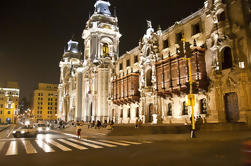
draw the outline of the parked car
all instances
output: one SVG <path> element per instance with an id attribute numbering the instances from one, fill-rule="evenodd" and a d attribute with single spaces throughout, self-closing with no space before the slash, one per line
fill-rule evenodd
<path id="1" fill-rule="evenodd" d="M 38 130 L 30 125 L 26 125 L 28 126 L 24 126 L 14 130 L 13 131 L 12 133 L 15 138 L 19 138 L 30 137 L 36 137 L 38 132 L 36 131 Z"/>

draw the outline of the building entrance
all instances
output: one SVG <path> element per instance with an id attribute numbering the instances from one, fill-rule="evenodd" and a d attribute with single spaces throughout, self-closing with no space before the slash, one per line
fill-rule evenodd
<path id="1" fill-rule="evenodd" d="M 235 122 L 239 120 L 239 112 L 238 101 L 238 97 L 236 93 L 226 93 L 224 97 L 225 105 L 226 116 L 226 120 L 229 122 Z"/>

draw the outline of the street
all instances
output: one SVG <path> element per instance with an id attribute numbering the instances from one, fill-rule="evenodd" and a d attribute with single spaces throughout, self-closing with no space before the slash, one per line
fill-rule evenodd
<path id="1" fill-rule="evenodd" d="M 247 140 L 250 135 L 250 132 L 231 133 L 227 133 L 219 139 L 222 134 L 218 133 L 215 137 L 210 134 L 191 140 L 188 135 L 157 135 L 147 136 L 125 137 L 127 136 L 113 137 L 103 136 L 88 138 L 83 134 L 80 140 L 76 138 L 74 134 L 65 133 L 62 131 L 51 131 L 45 134 L 38 134 L 36 138 L 13 138 L 9 132 L 11 133 L 13 126 L 1 133 L 0 146 L 0 165 L 8 165 L 12 166 L 29 165 L 43 166 L 56 165 L 62 166 L 75 165 L 145 165 L 210 165 L 234 165 L 232 166 L 242 165 L 247 158 L 244 154 L 243 147 L 243 141 Z M 239 133 L 239 137 L 235 135 Z"/>

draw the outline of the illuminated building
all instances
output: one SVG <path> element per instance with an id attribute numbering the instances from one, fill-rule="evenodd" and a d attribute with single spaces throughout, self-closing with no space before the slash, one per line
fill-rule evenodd
<path id="1" fill-rule="evenodd" d="M 58 94 L 57 90 L 58 86 L 57 84 L 38 83 L 38 89 L 34 90 L 33 97 L 32 114 L 35 121 L 44 120 L 56 120 L 57 118 L 57 106 Z"/>
<path id="2" fill-rule="evenodd" d="M 0 88 L 0 123 L 16 123 L 16 117 L 18 113 L 18 109 L 19 95 L 20 91 L 18 88 L 18 84 L 15 82 L 8 82 L 8 84 L 7 88 Z M 14 85 L 16 86 L 13 86 Z"/>
<path id="3" fill-rule="evenodd" d="M 181 58 L 191 58 L 192 76 L 194 83 L 193 88 L 195 96 L 195 116 L 201 115 L 207 122 L 246 122 L 251 120 L 248 114 L 251 110 L 251 53 L 251 36 L 250 5 L 248 1 L 236 0 L 207 0 L 201 9 L 165 30 L 161 30 L 160 26 L 156 31 L 151 25 L 151 21 L 147 21 L 147 29 L 138 46 L 121 56 L 118 55 L 118 46 L 120 35 L 117 26 L 118 22 L 117 17 L 112 17 L 109 8 L 109 2 L 98 0 L 95 5 L 95 11 L 88 21 L 83 34 L 85 49 L 83 53 L 83 60 L 78 57 L 77 65 L 68 60 L 68 69 L 61 66 L 61 82 L 59 87 L 65 87 L 59 90 L 62 96 L 62 107 L 67 109 L 59 109 L 62 119 L 69 120 L 82 120 L 86 121 L 95 120 L 113 120 L 117 123 L 134 123 L 140 119 L 145 123 L 190 123 L 191 108 L 186 105 L 189 85 L 188 62 Z M 73 93 L 66 88 L 74 89 L 71 86 L 75 87 Z M 64 74 L 68 73 L 67 78 Z"/>

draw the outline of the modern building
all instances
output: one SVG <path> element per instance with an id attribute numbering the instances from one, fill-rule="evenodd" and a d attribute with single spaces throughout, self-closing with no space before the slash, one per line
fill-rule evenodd
<path id="1" fill-rule="evenodd" d="M 56 120 L 57 118 L 57 109 L 58 93 L 57 88 L 58 90 L 58 84 L 39 83 L 38 85 L 38 89 L 34 90 L 33 96 L 32 115 L 35 121 L 44 120 Z"/>
<path id="2" fill-rule="evenodd" d="M 18 88 L 18 84 L 16 83 L 14 83 L 16 88 L 13 88 L 8 82 L 8 84 L 7 88 L 0 88 L 0 124 L 3 123 L 8 123 L 8 124 L 12 123 L 16 123 L 16 116 L 17 116 L 19 111 L 18 110 L 19 97 L 20 91 Z"/>
<path id="3" fill-rule="evenodd" d="M 82 57 L 78 48 L 78 42 L 70 41 L 60 64 L 61 71 L 59 89 L 59 118 L 66 120 L 82 120 L 86 121 L 95 120 L 113 120 L 117 123 L 134 123 L 140 119 L 145 123 L 155 124 L 160 123 L 190 123 L 191 107 L 187 106 L 189 89 L 189 64 L 186 58 L 191 58 L 191 76 L 193 80 L 194 106 L 196 116 L 201 115 L 208 123 L 229 122 L 246 122 L 251 121 L 249 114 L 251 113 L 251 19 L 250 1 L 244 0 L 206 0 L 201 9 L 182 20 L 178 21 L 172 26 L 165 30 L 158 27 L 156 31 L 151 25 L 151 21 L 147 21 L 147 29 L 138 46 L 123 55 L 119 55 L 119 41 L 120 35 L 118 25 L 118 18 L 112 15 L 109 9 L 110 3 L 102 0 L 97 0 L 94 13 L 87 22 L 82 36 L 85 47 Z"/>

